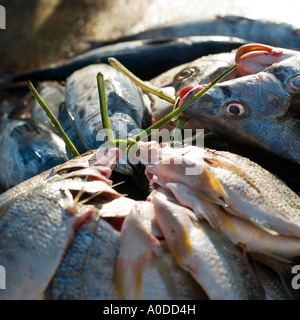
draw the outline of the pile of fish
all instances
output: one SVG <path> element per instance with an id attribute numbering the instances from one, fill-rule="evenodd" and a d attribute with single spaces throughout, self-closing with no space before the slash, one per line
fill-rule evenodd
<path id="1" fill-rule="evenodd" d="M 94 44 L 91 50 L 71 59 L 63 64 L 17 76 L 2 77 L 0 108 L 0 187 L 4 192 L 0 196 L 0 264 L 6 268 L 6 290 L 0 290 L 0 299 L 300 299 L 299 292 L 293 286 L 292 266 L 299 264 L 300 248 L 300 188 L 300 39 L 298 30 L 292 26 L 237 17 L 220 17 L 213 21 L 171 25 L 107 43 Z M 173 105 L 143 91 L 122 74 L 106 63 L 109 56 L 114 56 L 140 77 L 180 99 L 180 105 L 192 97 L 220 74 L 236 63 L 238 67 L 184 112 L 189 119 L 184 128 L 204 130 L 204 146 L 153 141 L 141 141 L 125 156 L 120 149 L 106 147 L 99 104 L 96 76 L 100 71 L 104 76 L 109 119 L 116 139 L 126 139 L 140 132 L 173 110 Z M 82 156 L 74 159 L 36 101 L 28 94 L 22 96 L 24 79 L 34 81 L 42 97 Z M 177 121 L 172 121 L 166 127 L 173 130 Z M 124 180 L 123 186 L 115 185 Z"/>

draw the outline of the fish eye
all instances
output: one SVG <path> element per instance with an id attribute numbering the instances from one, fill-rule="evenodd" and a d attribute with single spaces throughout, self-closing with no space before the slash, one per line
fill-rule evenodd
<path id="1" fill-rule="evenodd" d="M 191 76 L 196 70 L 193 66 L 192 68 L 189 68 L 184 70 L 177 76 L 177 80 L 182 80 L 186 78 Z"/>
<path id="2" fill-rule="evenodd" d="M 234 102 L 236 103 L 230 103 L 227 107 L 227 112 L 234 116 L 238 116 L 242 115 L 245 111 L 245 107 L 242 104 L 238 103 Z"/>
<path id="3" fill-rule="evenodd" d="M 288 80 L 286 84 L 286 88 L 289 93 L 299 93 L 300 91 L 300 75 L 296 75 L 288 79 Z"/>

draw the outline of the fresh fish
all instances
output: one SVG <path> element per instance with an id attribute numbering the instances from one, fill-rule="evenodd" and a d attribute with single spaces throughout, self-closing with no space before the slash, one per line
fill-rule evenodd
<path id="1" fill-rule="evenodd" d="M 234 65 L 237 53 L 242 72 L 249 70 L 249 66 L 254 70 L 265 68 L 269 66 L 279 58 L 290 56 L 294 56 L 298 54 L 291 50 L 284 50 L 283 55 L 279 54 L 281 49 L 263 45 L 257 46 L 250 44 L 228 53 L 223 53 L 200 58 L 194 61 L 172 69 L 151 80 L 152 84 L 174 95 L 179 92 L 184 96 L 185 90 L 180 90 L 184 88 L 188 91 L 196 84 L 202 85 L 210 82 L 230 67 Z M 299 165 L 293 161 L 282 157 L 269 150 L 258 148 L 256 144 L 245 146 L 245 141 L 242 139 L 229 139 L 226 134 L 225 130 L 221 132 L 210 131 L 205 121 L 200 121 L 198 117 L 192 117 L 186 124 L 184 129 L 204 129 L 205 134 L 204 145 L 209 148 L 237 153 L 258 163 L 269 171 L 275 173 L 278 177 L 284 181 L 295 191 L 300 190 L 300 174 Z M 152 122 L 154 123 L 173 110 L 173 105 L 155 97 L 151 96 L 153 101 L 152 112 Z M 297 115 L 298 95 L 292 93 L 288 113 L 293 119 L 289 121 L 297 121 Z M 237 76 L 236 71 L 233 71 L 219 82 L 221 83 L 233 79 Z M 173 129 L 176 122 L 172 122 L 167 125 L 170 131 Z M 282 60 L 278 66 L 278 72 L 284 69 Z M 244 97 L 242 88 L 239 92 L 240 100 Z M 295 82 L 298 77 L 290 78 Z M 251 50 L 260 48 L 265 50 Z"/>
<path id="2" fill-rule="evenodd" d="M 0 142 L 0 163 L 1 167 L 0 182 L 3 188 L 7 189 L 18 184 L 23 181 L 32 177 L 55 166 L 66 162 L 68 159 L 65 148 L 65 144 L 61 138 L 49 128 L 43 124 L 33 120 L 27 119 L 20 120 L 16 119 L 7 119 L 1 121 Z"/>
<path id="3" fill-rule="evenodd" d="M 276 234 L 272 234 L 265 230 L 263 230 L 252 223 L 246 220 L 228 213 L 221 207 L 207 201 L 201 199 L 201 196 L 198 195 L 185 185 L 178 183 L 168 183 L 164 186 L 172 191 L 178 201 L 183 205 L 194 210 L 193 211 L 201 218 L 206 218 L 214 229 L 223 234 L 232 242 L 237 245 L 241 244 L 244 250 L 248 252 L 256 252 L 282 260 L 291 262 L 291 259 L 300 255 L 300 251 L 299 247 L 300 243 L 300 238 Z"/>
<path id="4" fill-rule="evenodd" d="M 156 218 L 169 248 L 179 265 L 191 273 L 191 274 L 203 288 L 210 299 L 227 300 L 262 299 L 264 296 L 262 291 L 251 274 L 240 250 L 225 238 L 219 235 L 205 222 L 199 222 L 193 212 L 188 209 L 169 201 L 157 192 L 153 197 Z"/>
<path id="5" fill-rule="evenodd" d="M 104 164 L 106 160 L 101 160 L 101 156 L 104 159 L 108 158 L 111 159 L 111 163 L 118 163 L 119 148 L 115 153 L 115 149 L 111 149 L 105 154 L 104 152 L 98 153 L 97 150 L 91 150 L 85 153 L 62 164 L 41 173 L 11 188 L 2 194 L 0 196 L 0 202 L 1 206 L 5 207 L 11 202 L 15 201 L 20 195 L 34 188 L 48 180 L 50 178 L 65 172 L 73 171 L 76 169 L 81 170 L 80 172 L 84 174 L 88 173 L 91 174 L 95 174 L 94 170 L 92 171 L 88 169 L 91 167 L 97 167 L 101 166 L 100 159 Z M 110 168 L 102 166 L 101 169 L 101 176 L 96 174 L 95 178 L 100 178 L 108 184 L 112 186 L 112 182 L 107 179 L 111 176 L 113 167 Z"/>
<path id="6" fill-rule="evenodd" d="M 265 20 L 254 19 L 238 16 L 216 16 L 215 18 L 206 20 L 204 19 L 191 21 L 190 19 L 187 21 L 173 22 L 146 30 L 138 34 L 127 36 L 117 40 L 118 42 L 123 41 L 129 41 L 141 39 L 157 39 L 155 40 L 198 35 L 217 35 L 238 37 L 253 42 L 257 42 L 296 50 L 300 50 L 300 36 L 299 27 L 290 24 Z M 102 44 L 107 44 L 107 42 Z"/>
<path id="7" fill-rule="evenodd" d="M 100 158 L 90 158 L 91 167 L 84 169 L 77 169 L 76 164 L 80 166 L 81 158 L 74 159 L 63 165 L 60 169 L 65 169 L 29 190 L 24 191 L 14 198 L 0 205 L 0 229 L 1 233 L 0 248 L 0 261 L 7 271 L 6 275 L 7 289 L 0 292 L 0 299 L 42 299 L 45 291 L 73 238 L 75 229 L 93 215 L 96 210 L 94 202 L 99 204 L 122 196 L 111 188 L 112 183 L 107 178 L 120 155 L 117 149 Z"/>
<path id="8" fill-rule="evenodd" d="M 29 79 L 32 81 L 43 80 L 64 80 L 74 72 L 98 61 L 106 64 L 109 57 L 114 57 L 117 59 L 135 74 L 141 78 L 147 80 L 175 66 L 195 59 L 208 54 L 229 51 L 246 43 L 246 40 L 231 37 L 209 36 L 195 36 L 182 38 L 173 37 L 162 40 L 140 40 L 114 44 L 99 48 L 93 49 L 78 55 L 61 64 L 12 77 L 8 77 L 3 80 L 10 81 L 25 81 Z"/>
<path id="9" fill-rule="evenodd" d="M 124 219 L 130 212 L 136 201 L 126 197 L 119 197 L 109 202 L 102 204 L 98 212 L 90 219 L 77 229 L 73 240 L 46 292 L 46 299 L 57 300 L 108 300 L 118 299 L 115 281 L 115 266 L 119 250 L 120 234 L 120 229 Z"/>
<path id="10" fill-rule="evenodd" d="M 259 281 L 264 289 L 266 297 L 266 300 L 290 300 L 290 298 L 285 289 L 277 274 L 270 268 L 260 263 L 256 262 L 254 265 L 254 270 L 256 275 L 259 280 Z"/>
<path id="11" fill-rule="evenodd" d="M 88 150 L 97 148 L 105 142 L 105 133 L 102 126 L 99 97 L 96 77 L 99 71 L 104 75 L 106 92 L 108 113 L 112 131 L 116 139 L 125 139 L 138 133 L 151 124 L 150 115 L 150 101 L 143 96 L 139 88 L 125 76 L 109 65 L 101 64 L 96 65 L 92 65 L 77 71 L 68 78 L 66 85 L 66 100 L 65 102 L 67 110 L 72 119 L 73 128 L 80 139 L 84 147 Z M 132 167 L 123 159 L 115 168 L 123 173 L 130 174 L 134 173 Z"/>
<path id="12" fill-rule="evenodd" d="M 263 45 L 258 45 L 261 49 L 255 50 L 257 45 L 254 44 L 239 48 L 235 58 L 243 60 L 237 74 L 242 76 L 234 79 L 225 81 L 216 85 L 184 112 L 185 115 L 197 120 L 211 131 L 225 139 L 241 145 L 248 145 L 274 154 L 299 164 L 300 160 L 299 131 L 300 126 L 299 117 L 299 68 L 300 54 L 295 51 L 273 48 L 273 54 L 271 48 Z M 189 86 L 182 89 L 178 95 L 182 98 L 180 105 L 204 88 L 205 83 L 198 87 Z M 246 61 L 254 67 L 250 71 Z M 264 63 L 265 55 L 270 64 Z M 244 76 L 244 72 L 251 73 Z"/>
<path id="13" fill-rule="evenodd" d="M 224 53 L 212 54 L 204 56 L 193 61 L 182 65 L 177 66 L 161 74 L 150 81 L 152 85 L 163 89 L 163 91 L 174 96 L 182 89 L 189 86 L 197 84 L 209 83 L 226 70 L 234 65 L 234 61 L 236 50 Z M 156 96 L 149 94 L 152 104 L 152 123 L 156 122 L 165 116 L 173 110 L 174 105 L 168 102 L 158 98 Z M 205 128 L 200 125 L 198 121 L 192 119 L 185 125 L 184 129 L 193 128 Z M 234 72 L 232 72 L 220 81 L 228 80 L 234 77 Z M 174 122 L 169 123 L 167 129 L 173 130 L 175 122 Z"/>
<path id="14" fill-rule="evenodd" d="M 132 208 L 130 214 L 126 217 L 121 230 L 120 243 L 120 247 L 116 269 L 116 276 L 118 292 L 120 297 L 126 299 L 168 300 L 181 299 L 207 299 L 207 298 L 201 287 L 196 283 L 188 273 L 180 268 L 166 247 L 161 237 L 161 232 L 154 218 L 153 203 L 142 201 L 136 203 Z"/>
<path id="15" fill-rule="evenodd" d="M 272 234 L 277 234 L 300 238 L 300 197 L 290 189 L 286 185 L 260 166 L 248 159 L 232 153 L 212 150 L 194 146 L 189 146 L 181 148 L 171 148 L 166 144 L 160 145 L 154 142 L 148 143 L 139 142 L 139 158 L 146 166 L 145 172 L 153 187 L 164 186 L 168 183 L 172 182 L 185 184 L 195 194 L 202 199 L 223 206 L 225 210 L 234 215 L 244 219 Z M 204 214 L 205 210 L 200 207 L 199 214 Z"/>
<path id="16" fill-rule="evenodd" d="M 43 100 L 49 108 L 53 114 L 58 120 L 63 129 L 78 151 L 81 154 L 87 151 L 87 150 L 82 144 L 80 140 L 74 130 L 71 124 L 71 119 L 66 108 L 65 103 L 65 86 L 55 82 L 50 84 L 46 83 L 42 83 L 38 89 L 39 94 Z M 58 133 L 55 127 L 51 123 L 49 119 L 44 111 L 36 100 L 31 107 L 31 118 L 41 122 L 48 126 L 57 133 Z M 72 158 L 72 154 L 71 154 L 66 146 L 65 147 L 66 151 L 69 158 Z"/>
<path id="17" fill-rule="evenodd" d="M 59 118 L 60 114 L 60 106 L 65 100 L 65 87 L 58 83 L 53 83 L 49 84 L 41 84 L 38 89 L 39 94 L 51 111 L 56 118 Z M 51 124 L 49 119 L 44 111 L 36 100 L 35 101 L 31 109 L 31 118 L 49 125 L 53 127 Z"/>
<path id="18" fill-rule="evenodd" d="M 73 241 L 61 263 L 47 291 L 46 299 L 55 300 L 113 300 L 117 299 L 117 294 L 114 274 L 116 261 L 119 248 L 119 232 L 115 230 L 109 223 L 102 219 L 91 219 L 77 229 Z"/>

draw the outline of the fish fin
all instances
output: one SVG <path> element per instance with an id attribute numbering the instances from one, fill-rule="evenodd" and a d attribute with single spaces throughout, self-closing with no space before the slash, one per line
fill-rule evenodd
<path id="1" fill-rule="evenodd" d="M 215 191 L 218 195 L 223 197 L 226 198 L 227 194 L 223 187 L 221 183 L 209 170 L 210 169 L 204 168 L 203 171 L 206 175 L 211 187 L 212 187 L 213 191 Z"/>
<path id="2" fill-rule="evenodd" d="M 142 291 L 143 275 L 149 265 L 153 264 L 153 258 L 159 246 L 159 242 L 153 235 L 149 234 L 143 226 L 139 219 L 135 206 L 134 206 L 128 216 L 126 217 L 121 230 L 119 256 L 118 254 L 115 276 L 117 292 L 119 298 L 134 300 L 141 299 L 143 293 Z"/>
<path id="3" fill-rule="evenodd" d="M 193 252 L 193 247 L 189 235 L 186 224 L 182 222 L 182 218 L 189 223 L 192 224 L 193 219 L 190 218 L 195 214 L 193 212 L 186 208 L 173 203 L 165 199 L 165 196 L 162 197 L 159 193 L 155 193 L 153 197 L 155 216 L 158 223 L 166 240 L 167 245 L 170 251 L 178 264 L 182 267 L 184 267 L 184 262 L 186 258 L 191 256 Z"/>
<path id="4" fill-rule="evenodd" d="M 185 254 L 192 255 L 193 250 L 191 242 L 187 231 L 183 226 L 179 235 L 178 233 L 178 239 L 181 243 L 179 247 L 176 242 L 168 242 L 168 247 L 176 261 L 180 266 L 184 266 L 184 258 Z"/>
<path id="5" fill-rule="evenodd" d="M 237 235 L 237 231 L 236 228 L 233 223 L 230 219 L 228 215 L 224 212 L 222 208 L 221 207 L 219 211 L 218 209 L 218 218 L 221 219 L 222 223 L 227 229 L 228 230 L 235 235 Z"/>
<path id="6" fill-rule="evenodd" d="M 258 222 L 252 219 L 249 220 L 251 220 L 251 224 L 252 223 L 260 229 L 273 236 L 277 236 L 280 234 L 274 230 L 262 225 Z"/>
<path id="7" fill-rule="evenodd" d="M 241 177 L 252 187 L 259 193 L 257 194 L 261 194 L 261 193 L 255 182 L 246 172 L 242 170 L 234 164 L 228 162 L 221 159 L 220 157 L 216 158 L 210 157 L 204 157 L 203 160 L 210 165 L 214 167 L 221 167 L 230 171 L 237 174 Z"/>

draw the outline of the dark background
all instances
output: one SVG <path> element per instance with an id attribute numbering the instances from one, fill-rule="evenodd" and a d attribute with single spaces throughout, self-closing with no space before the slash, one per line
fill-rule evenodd
<path id="1" fill-rule="evenodd" d="M 288 22 L 297 25 L 300 12 L 300 3 L 293 0 L 272 0 L 253 0 L 249 1 L 223 0 L 99 0 L 0 0 L 0 4 L 6 8 L 6 30 L 0 30 L 0 74 L 14 74 L 34 69 L 67 59 L 72 56 L 89 48 L 88 40 L 102 40 L 115 39 L 121 36 L 139 32 L 156 25 L 175 20 L 179 21 L 189 19 L 212 17 L 216 14 L 225 15 L 225 14 L 242 15 L 252 18 L 266 18 Z"/>

